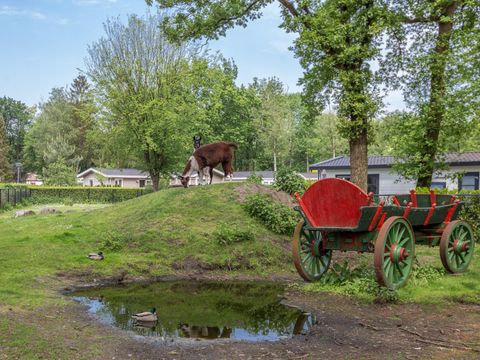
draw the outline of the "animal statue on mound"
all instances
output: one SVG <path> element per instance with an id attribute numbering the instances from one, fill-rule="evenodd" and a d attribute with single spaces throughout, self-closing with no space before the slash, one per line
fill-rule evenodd
<path id="1" fill-rule="evenodd" d="M 203 184 L 204 176 L 207 184 L 211 184 L 213 175 L 213 170 L 217 165 L 221 163 L 225 174 L 225 178 L 231 180 L 233 173 L 233 160 L 234 150 L 238 149 L 237 145 L 231 142 L 220 141 L 215 143 L 204 145 L 197 148 L 187 162 L 184 170 L 182 174 L 179 178 L 182 184 L 186 189 L 189 185 L 190 177 L 193 172 L 198 172 L 199 174 L 200 183 Z"/>

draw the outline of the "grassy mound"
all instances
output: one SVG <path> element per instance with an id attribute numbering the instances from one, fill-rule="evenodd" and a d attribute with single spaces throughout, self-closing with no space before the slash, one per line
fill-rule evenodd
<path id="1" fill-rule="evenodd" d="M 33 304 L 45 301 L 51 284 L 41 284 L 55 282 L 60 278 L 94 279 L 99 277 L 148 276 L 170 275 L 180 273 L 233 270 L 244 273 L 266 274 L 293 271 L 288 250 L 289 237 L 274 234 L 249 217 L 243 209 L 237 197 L 236 184 L 224 184 L 206 187 L 170 189 L 92 211 L 46 215 L 36 215 L 22 218 L 2 217 L 0 221 L 0 261 L 3 269 L 0 273 L 0 303 L 7 304 L 20 303 Z M 97 262 L 87 259 L 86 255 L 93 251 L 104 251 L 105 260 Z M 222 241 L 221 236 L 227 228 L 240 235 L 232 242 Z M 243 239 L 244 232 L 249 235 Z"/>

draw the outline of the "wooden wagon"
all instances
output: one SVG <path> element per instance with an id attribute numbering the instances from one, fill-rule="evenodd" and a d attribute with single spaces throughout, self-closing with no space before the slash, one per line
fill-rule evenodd
<path id="1" fill-rule="evenodd" d="M 410 194 L 393 196 L 393 205 L 385 205 L 384 201 L 373 204 L 373 193 L 368 194 L 351 182 L 342 179 L 331 178 L 320 180 L 311 185 L 301 197 L 295 193 L 299 206 L 296 208 L 304 218 L 297 224 L 293 237 L 292 248 L 294 264 L 300 275 L 307 281 L 319 280 L 329 267 L 333 250 L 364 252 L 374 253 L 374 264 L 377 280 L 380 284 L 392 289 L 399 288 L 405 284 L 411 272 L 415 253 L 415 244 L 440 245 L 440 258 L 445 269 L 452 273 L 462 272 L 466 270 L 472 258 L 475 243 L 472 230 L 468 223 L 457 218 L 464 204 L 453 195 L 437 195 L 432 191 L 428 194 L 417 194 L 413 189 Z"/>

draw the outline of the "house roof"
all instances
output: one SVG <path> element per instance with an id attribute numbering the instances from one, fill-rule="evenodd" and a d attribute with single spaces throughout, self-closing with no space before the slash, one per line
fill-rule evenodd
<path id="1" fill-rule="evenodd" d="M 447 154 L 441 159 L 450 165 L 480 165 L 480 152 L 469 152 L 467 153 L 459 154 L 455 153 Z M 309 169 L 339 169 L 350 168 L 350 157 L 343 156 L 339 156 L 310 165 Z M 387 168 L 392 166 L 396 158 L 392 156 L 368 156 L 368 168 Z"/>
<path id="2" fill-rule="evenodd" d="M 79 178 L 83 177 L 89 173 L 94 172 L 100 175 L 104 176 L 108 178 L 110 177 L 127 178 L 148 178 L 149 174 L 141 170 L 128 168 L 122 168 L 118 169 L 112 168 L 94 168 L 92 167 L 78 174 L 77 177 Z"/>
<path id="3" fill-rule="evenodd" d="M 234 171 L 233 175 L 233 179 L 245 179 L 252 175 L 255 175 L 260 176 L 264 179 L 273 179 L 275 173 L 272 171 Z"/>
<path id="4" fill-rule="evenodd" d="M 254 174 L 258 176 L 260 176 L 264 179 L 274 179 L 275 177 L 275 172 L 273 171 L 237 171 L 233 173 L 233 179 L 245 179 Z M 305 179 L 315 179 L 315 181 L 318 177 L 318 174 L 314 173 L 308 173 L 304 172 L 306 173 L 297 173 Z"/>

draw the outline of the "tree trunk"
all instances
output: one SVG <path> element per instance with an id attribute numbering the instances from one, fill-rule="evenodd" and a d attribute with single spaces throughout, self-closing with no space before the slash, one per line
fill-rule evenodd
<path id="1" fill-rule="evenodd" d="M 438 33 L 432 63 L 430 67 L 431 74 L 430 95 L 425 133 L 425 140 L 422 152 L 422 156 L 423 160 L 420 164 L 420 168 L 417 186 L 422 187 L 430 187 L 433 173 L 435 169 L 435 162 L 438 151 L 438 140 L 445 113 L 445 105 L 444 101 L 446 94 L 445 74 L 446 70 L 448 53 L 450 49 L 450 40 L 452 35 L 453 23 L 453 17 L 457 8 L 457 2 L 453 2 L 442 10 L 442 21 L 438 23 Z M 444 19 L 450 19 L 446 22 Z"/>
<path id="2" fill-rule="evenodd" d="M 152 185 L 154 191 L 158 191 L 159 189 L 159 182 L 160 178 L 158 174 L 151 174 L 152 184 Z"/>
<path id="3" fill-rule="evenodd" d="M 274 140 L 273 149 L 273 171 L 276 172 L 277 172 L 277 154 L 276 147 L 276 143 Z"/>
<path id="4" fill-rule="evenodd" d="M 368 161 L 367 130 L 365 129 L 355 138 L 351 138 L 349 141 L 350 153 L 351 175 L 351 181 L 357 185 L 365 191 L 367 191 L 368 177 Z"/>

